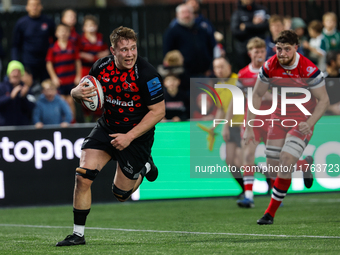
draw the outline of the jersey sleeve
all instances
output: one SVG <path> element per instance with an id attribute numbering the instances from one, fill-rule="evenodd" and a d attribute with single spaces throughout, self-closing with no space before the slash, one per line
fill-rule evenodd
<path id="1" fill-rule="evenodd" d="M 323 74 L 318 68 L 317 71 L 316 70 L 307 81 L 308 86 L 310 89 L 314 89 L 319 88 L 323 86 L 325 86 L 325 79 Z"/>
<path id="2" fill-rule="evenodd" d="M 303 70 L 305 73 L 304 77 L 306 78 L 306 82 L 308 86 L 308 88 L 313 89 L 315 89 L 321 87 L 325 85 L 325 81 L 323 73 L 319 70 L 317 66 L 309 60 L 310 59 L 305 58 L 305 62 L 303 62 Z"/>
<path id="3" fill-rule="evenodd" d="M 259 72 L 258 77 L 262 82 L 269 84 L 269 80 L 268 67 L 267 69 L 268 64 L 266 61 L 265 64 L 261 67 Z"/>
<path id="4" fill-rule="evenodd" d="M 89 72 L 89 75 L 93 76 L 97 79 L 99 80 L 98 77 L 100 74 L 100 66 L 109 64 L 110 60 L 109 57 L 104 57 L 106 58 L 99 59 L 93 64 Z"/>
<path id="5" fill-rule="evenodd" d="M 145 96 L 145 101 L 148 106 L 151 105 L 158 103 L 164 100 L 163 87 L 162 80 L 159 74 L 158 73 L 152 76 L 150 74 L 143 82 L 145 83 L 143 87 L 144 88 L 143 93 L 144 98 Z"/>

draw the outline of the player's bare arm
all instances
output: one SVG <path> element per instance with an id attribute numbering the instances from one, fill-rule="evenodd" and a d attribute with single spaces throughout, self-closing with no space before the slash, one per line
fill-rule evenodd
<path id="1" fill-rule="evenodd" d="M 139 124 L 135 126 L 135 127 L 125 134 L 121 133 L 112 134 L 110 135 L 113 139 L 114 138 L 111 142 L 112 145 L 119 150 L 123 150 L 124 149 L 135 139 L 139 137 L 144 134 L 152 128 L 160 121 L 162 120 L 165 115 L 165 104 L 164 100 L 160 102 L 153 105 L 148 106 L 149 111 L 143 118 Z"/>
<path id="2" fill-rule="evenodd" d="M 82 64 L 80 59 L 78 59 L 75 61 L 76 67 L 76 75 L 74 80 L 74 84 L 78 84 L 81 79 L 81 76 Z"/>
<path id="3" fill-rule="evenodd" d="M 323 86 L 318 88 L 312 89 L 310 90 L 312 94 L 317 100 L 318 101 L 314 111 L 310 117 L 306 122 L 303 122 L 299 123 L 299 131 L 303 133 L 303 134 L 307 134 L 310 132 L 310 128 L 315 125 L 318 120 L 320 119 L 327 109 L 329 105 L 329 99 L 325 86 Z"/>
<path id="4" fill-rule="evenodd" d="M 51 77 L 53 83 L 58 87 L 60 86 L 60 81 L 54 69 L 53 64 L 51 61 L 47 61 L 46 66 L 46 68 L 50 77 Z"/>
<path id="5" fill-rule="evenodd" d="M 260 109 L 262 98 L 266 93 L 269 87 L 269 84 L 263 82 L 258 78 L 255 85 L 253 92 L 252 98 L 253 102 L 253 105 L 255 109 Z M 251 141 L 255 142 L 254 138 L 255 139 L 254 133 L 252 127 L 246 125 L 245 131 L 243 137 L 244 140 L 246 145 Z M 256 116 L 255 114 L 251 112 L 249 108 L 248 107 L 247 115 L 247 119 L 246 124 L 250 120 L 255 118 Z"/>
<path id="6" fill-rule="evenodd" d="M 90 99 L 89 98 L 96 95 L 95 91 L 96 89 L 93 85 L 92 87 L 84 86 L 88 84 L 84 81 L 77 86 L 71 90 L 71 95 L 76 102 L 80 104 L 81 100 L 85 100 L 91 102 L 93 101 Z"/>

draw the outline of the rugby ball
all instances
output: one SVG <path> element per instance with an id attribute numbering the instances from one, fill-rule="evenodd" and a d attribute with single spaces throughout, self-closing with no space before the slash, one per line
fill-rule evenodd
<path id="1" fill-rule="evenodd" d="M 81 79 L 80 83 L 86 82 L 87 85 L 84 86 L 88 87 L 87 86 L 91 87 L 94 86 L 96 87 L 96 95 L 88 98 L 94 102 L 90 102 L 85 100 L 81 100 L 82 105 L 86 108 L 92 111 L 95 111 L 102 108 L 104 103 L 104 95 L 102 87 L 99 81 L 94 77 L 90 75 L 86 75 Z"/>

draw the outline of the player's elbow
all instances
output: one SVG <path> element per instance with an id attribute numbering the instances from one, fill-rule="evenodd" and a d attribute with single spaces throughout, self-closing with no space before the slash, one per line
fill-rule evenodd
<path id="1" fill-rule="evenodd" d="M 166 112 L 165 107 L 161 107 L 159 111 L 158 118 L 160 122 L 165 116 Z"/>

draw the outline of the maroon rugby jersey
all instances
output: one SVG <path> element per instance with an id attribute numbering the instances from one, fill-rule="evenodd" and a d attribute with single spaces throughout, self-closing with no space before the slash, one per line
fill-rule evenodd
<path id="1" fill-rule="evenodd" d="M 282 87 L 298 87 L 308 89 L 312 89 L 321 87 L 325 85 L 324 77 L 322 73 L 310 60 L 296 52 L 296 59 L 294 64 L 290 66 L 285 66 L 280 64 L 278 60 L 276 55 L 275 55 L 265 62 L 260 70 L 259 75 L 259 79 L 265 83 L 269 83 L 273 87 L 277 87 L 279 96 L 278 97 L 278 105 L 274 113 L 280 115 L 281 115 L 281 94 L 280 92 Z M 302 105 L 312 114 L 316 105 L 316 101 L 315 97 L 311 94 L 311 99 Z M 294 114 L 301 114 L 301 110 L 292 104 L 288 104 L 286 109 L 287 115 Z M 305 98 L 305 94 L 301 93 L 287 93 L 287 99 L 292 99 Z"/>
<path id="2" fill-rule="evenodd" d="M 49 49 L 46 57 L 46 61 L 52 62 L 54 69 L 56 74 L 60 80 L 60 86 L 67 85 L 74 85 L 74 81 L 76 74 L 76 67 L 75 60 L 80 59 L 78 50 L 71 41 L 69 41 L 65 50 L 61 49 L 57 40 Z"/>
<path id="3" fill-rule="evenodd" d="M 80 38 L 79 49 L 80 52 L 84 52 L 89 53 L 95 56 L 100 52 L 105 50 L 109 48 L 108 47 L 106 43 L 104 42 L 102 34 L 98 33 L 97 34 L 97 40 L 95 43 L 91 43 L 85 36 L 85 34 L 82 34 Z M 83 75 L 87 74 L 96 60 L 99 60 L 96 57 L 95 61 L 89 61 L 85 59 L 81 59 L 82 61 L 82 66 L 84 70 Z"/>
<path id="4" fill-rule="evenodd" d="M 121 70 L 116 67 L 114 63 L 114 56 L 110 55 L 110 56 L 99 59 L 92 67 L 89 74 L 97 78 L 100 82 L 102 86 L 104 94 L 104 113 L 102 117 L 113 132 L 119 132 L 126 133 L 139 123 L 149 111 L 148 106 L 158 103 L 164 100 L 163 89 L 160 76 L 152 65 L 142 58 L 138 56 L 135 65 L 129 70 Z"/>

